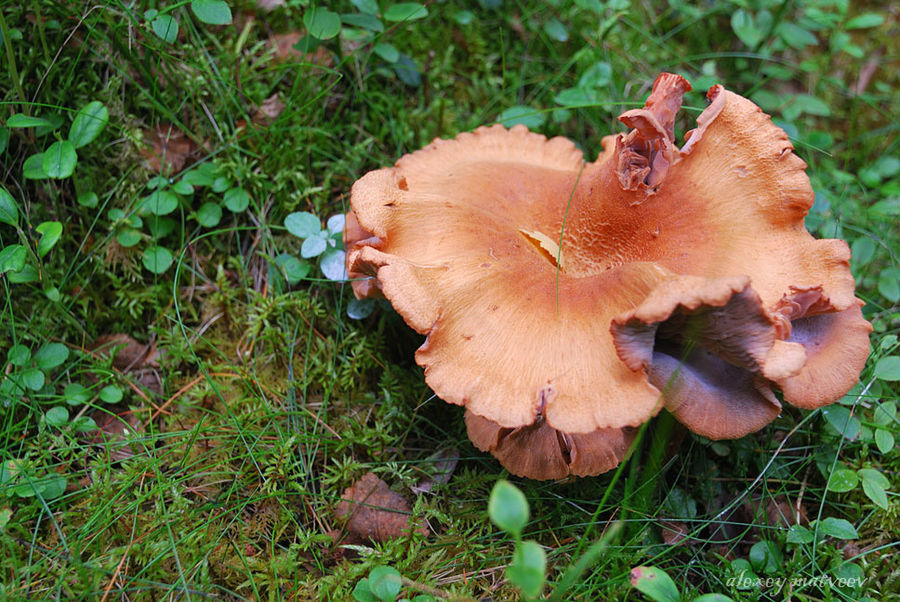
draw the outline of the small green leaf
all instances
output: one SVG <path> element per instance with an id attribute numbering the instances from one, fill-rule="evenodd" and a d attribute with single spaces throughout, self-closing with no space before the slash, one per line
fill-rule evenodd
<path id="1" fill-rule="evenodd" d="M 168 270 L 174 259 L 172 253 L 164 247 L 158 246 L 151 246 L 145 250 L 142 256 L 143 265 L 151 272 L 155 274 L 162 274 Z"/>
<path id="2" fill-rule="evenodd" d="M 379 6 L 377 0 L 351 0 L 351 4 L 359 10 L 360 12 L 373 15 L 377 14 L 379 11 Z"/>
<path id="3" fill-rule="evenodd" d="M 79 383 L 70 383 L 65 386 L 63 394 L 67 404 L 74 406 L 85 404 L 90 400 L 90 391 L 85 387 Z"/>
<path id="4" fill-rule="evenodd" d="M 877 13 L 870 13 L 861 14 L 849 20 L 845 26 L 846 29 L 862 29 L 880 26 L 884 21 L 883 16 Z"/>
<path id="5" fill-rule="evenodd" d="M 13 515 L 12 510 L 8 507 L 2 507 L 0 510 L 0 531 L 4 530 L 9 523 Z"/>
<path id="6" fill-rule="evenodd" d="M 22 371 L 21 376 L 23 384 L 28 388 L 34 391 L 38 391 L 43 388 L 46 378 L 44 373 L 40 370 L 36 368 L 30 368 Z"/>
<path id="7" fill-rule="evenodd" d="M 153 19 L 151 23 L 151 28 L 158 37 L 164 41 L 170 44 L 174 43 L 177 39 L 179 28 L 178 22 L 169 14 L 162 14 Z"/>
<path id="8" fill-rule="evenodd" d="M 244 211 L 248 208 L 250 201 L 250 197 L 248 192 L 241 188 L 230 188 L 225 192 L 223 200 L 226 208 L 235 213 L 239 213 Z"/>
<path id="9" fill-rule="evenodd" d="M 7 361 L 14 366 L 23 367 L 31 358 L 31 352 L 29 348 L 21 344 L 15 344 L 7 351 Z"/>
<path id="10" fill-rule="evenodd" d="M 863 266 L 868 264 L 873 258 L 877 249 L 875 241 L 871 238 L 867 236 L 860 236 L 854 240 L 851 246 L 851 260 L 854 266 Z"/>
<path id="11" fill-rule="evenodd" d="M 783 558 L 781 551 L 773 542 L 766 540 L 762 540 L 754 544 L 751 548 L 749 554 L 749 559 L 754 569 L 758 572 L 769 574 L 776 572 L 780 568 Z"/>
<path id="12" fill-rule="evenodd" d="M 87 208 L 93 208 L 97 207 L 99 203 L 99 199 L 97 194 L 92 191 L 84 193 L 78 195 L 77 201 L 80 206 Z"/>
<path id="13" fill-rule="evenodd" d="M 301 247 L 301 256 L 304 258 L 308 258 L 315 257 L 323 253 L 327 247 L 327 238 L 321 233 L 305 239 Z"/>
<path id="14" fill-rule="evenodd" d="M 506 571 L 508 578 L 521 589 L 526 596 L 537 598 L 544 587 L 546 576 L 546 554 L 539 544 L 531 540 L 517 543 L 512 562 Z"/>
<path id="15" fill-rule="evenodd" d="M 882 473 L 877 470 L 869 468 L 865 468 L 858 471 L 859 476 L 862 482 L 864 492 L 875 504 L 884 509 L 888 509 L 888 502 L 886 494 L 886 490 L 890 487 L 890 482 Z"/>
<path id="16" fill-rule="evenodd" d="M 545 123 L 546 114 L 528 106 L 516 105 L 503 111 L 497 119 L 503 126 L 508 128 L 518 124 L 522 124 L 531 129 L 535 129 L 540 127 Z"/>
<path id="17" fill-rule="evenodd" d="M 386 21 L 395 22 L 418 20 L 424 18 L 428 15 L 428 11 L 424 5 L 417 3 L 407 2 L 392 5 L 384 12 L 383 16 Z"/>
<path id="18" fill-rule="evenodd" d="M 66 178 L 72 175 L 78 159 L 75 147 L 71 142 L 67 140 L 54 142 L 43 154 L 41 167 L 48 178 L 61 179 Z"/>
<path id="19" fill-rule="evenodd" d="M 288 215 L 285 219 L 284 224 L 288 231 L 295 236 L 304 239 L 317 234 L 321 231 L 321 224 L 318 217 L 308 212 L 295 212 Z"/>
<path id="20" fill-rule="evenodd" d="M 81 416 L 74 419 L 71 423 L 72 430 L 77 433 L 82 433 L 97 430 L 98 427 L 93 418 L 86 416 Z"/>
<path id="21" fill-rule="evenodd" d="M 158 189 L 155 190 L 143 200 L 141 209 L 149 212 L 154 215 L 161 216 L 167 215 L 175 211 L 178 207 L 178 197 L 170 191 Z"/>
<path id="22" fill-rule="evenodd" d="M 10 193 L 2 186 L 0 186 L 0 222 L 17 227 L 19 218 L 18 213 L 18 205 Z"/>
<path id="23" fill-rule="evenodd" d="M 655 602 L 679 602 L 680 596 L 678 589 L 671 577 L 664 571 L 655 567 L 645 566 L 642 566 L 631 569 L 630 579 L 632 586 L 647 596 Z"/>
<path id="24" fill-rule="evenodd" d="M 125 248 L 129 248 L 138 244 L 141 240 L 141 233 L 135 229 L 129 227 L 125 227 L 118 231 L 116 235 L 116 239 L 119 244 L 120 245 Z"/>
<path id="25" fill-rule="evenodd" d="M 208 228 L 212 228 L 218 225 L 222 218 L 223 213 L 221 208 L 217 203 L 211 202 L 206 202 L 197 210 L 196 219 L 200 225 Z"/>
<path id="26" fill-rule="evenodd" d="M 45 500 L 50 500 L 58 498 L 65 492 L 66 486 L 66 480 L 64 476 L 60 475 L 51 474 L 52 476 L 46 477 L 35 487 Z"/>
<path id="27" fill-rule="evenodd" d="M 275 264 L 278 268 L 289 284 L 294 285 L 298 283 L 309 274 L 311 267 L 309 263 L 300 260 L 291 254 L 284 253 L 279 255 L 275 259 Z"/>
<path id="28" fill-rule="evenodd" d="M 854 526 L 846 520 L 832 517 L 828 517 L 819 522 L 818 526 L 821 532 L 829 536 L 840 539 L 854 539 L 859 537 L 858 533 Z"/>
<path id="29" fill-rule="evenodd" d="M 359 320 L 364 319 L 373 313 L 376 304 L 375 300 L 370 298 L 362 299 L 351 298 L 347 307 L 347 316 L 352 319 Z"/>
<path id="30" fill-rule="evenodd" d="M 340 16 L 336 13 L 326 9 L 318 7 L 308 7 L 303 16 L 303 21 L 310 35 L 320 40 L 326 40 L 337 36 L 341 29 L 341 21 Z"/>
<path id="31" fill-rule="evenodd" d="M 843 467 L 837 467 L 829 477 L 827 487 L 829 491 L 841 493 L 849 491 L 855 488 L 858 483 L 858 477 L 856 472 Z"/>
<path id="32" fill-rule="evenodd" d="M 377 599 L 371 591 L 369 585 L 368 578 L 362 578 L 356 585 L 352 593 L 353 599 L 359 602 L 377 602 Z"/>
<path id="33" fill-rule="evenodd" d="M 753 48 L 763 39 L 764 33 L 756 24 L 751 14 L 743 9 L 738 9 L 732 14 L 731 21 L 731 25 L 734 32 L 738 37 L 747 47 Z"/>
<path id="34" fill-rule="evenodd" d="M 20 244 L 14 244 L 3 248 L 0 252 L 0 275 L 9 272 L 19 272 L 25 267 L 25 263 L 27 259 L 27 251 L 26 247 Z"/>
<path id="35" fill-rule="evenodd" d="M 892 433 L 883 429 L 876 429 L 874 436 L 875 442 L 878 449 L 881 454 L 886 454 L 893 450 L 896 442 Z"/>
<path id="36" fill-rule="evenodd" d="M 35 179 L 33 180 L 46 179 L 49 177 L 44 171 L 43 166 L 44 153 L 37 153 L 28 157 L 23 163 L 23 175 L 25 179 Z"/>
<path id="37" fill-rule="evenodd" d="M 329 234 L 339 237 L 342 236 L 346 219 L 344 213 L 340 213 L 330 216 L 326 223 L 326 229 Z"/>
<path id="38" fill-rule="evenodd" d="M 73 144 L 75 148 L 81 148 L 96 139 L 108 123 L 109 117 L 108 109 L 99 101 L 92 101 L 79 110 L 74 119 L 69 132 L 68 140 Z"/>
<path id="39" fill-rule="evenodd" d="M 529 515 L 529 509 L 526 497 L 517 487 L 508 481 L 501 479 L 496 482 L 491 492 L 488 504 L 488 513 L 491 521 L 501 529 L 515 536 L 520 536 L 528 521 Z"/>
<path id="40" fill-rule="evenodd" d="M 475 16 L 473 12 L 468 10 L 460 10 L 455 12 L 453 18 L 458 24 L 463 26 L 471 24 L 474 20 Z"/>
<path id="41" fill-rule="evenodd" d="M 883 270 L 879 277 L 878 284 L 878 290 L 881 295 L 893 304 L 896 304 L 900 299 L 900 269 L 896 268 L 888 268 Z"/>
<path id="42" fill-rule="evenodd" d="M 375 54 L 376 54 L 389 63 L 395 63 L 399 58 L 400 54 L 396 47 L 388 43 L 381 42 L 374 45 L 373 50 Z"/>
<path id="43" fill-rule="evenodd" d="M 320 263 L 320 268 L 322 272 L 329 280 L 336 281 L 345 281 L 348 277 L 345 266 L 346 255 L 344 250 L 339 249 L 330 249 L 321 256 Z"/>
<path id="44" fill-rule="evenodd" d="M 221 0 L 191 0 L 191 10 L 201 22 L 212 25 L 226 25 L 232 23 L 232 13 L 227 3 Z"/>
<path id="45" fill-rule="evenodd" d="M 120 388 L 114 385 L 107 385 L 101 389 L 98 395 L 100 399 L 106 403 L 118 403 L 123 398 L 123 394 Z"/>
<path id="46" fill-rule="evenodd" d="M 13 128 L 51 127 L 53 127 L 53 123 L 41 117 L 28 116 L 18 113 L 9 117 L 6 123 L 6 127 Z"/>
<path id="47" fill-rule="evenodd" d="M 564 24 L 555 18 L 551 18 L 544 23 L 543 29 L 547 36 L 553 40 L 560 42 L 565 42 L 569 40 L 569 33 Z"/>
<path id="48" fill-rule="evenodd" d="M 716 593 L 711 593 L 709 594 L 705 594 L 695 598 L 693 602 L 733 602 L 733 599 L 729 597 L 722 594 Z"/>
<path id="49" fill-rule="evenodd" d="M 857 418 L 853 416 L 850 409 L 841 405 L 835 404 L 822 409 L 822 413 L 825 417 L 829 425 L 845 438 L 853 440 L 859 436 L 861 424 Z"/>
<path id="50" fill-rule="evenodd" d="M 730 564 L 730 570 L 735 580 L 735 585 L 736 589 L 743 591 L 754 589 L 758 586 L 759 580 L 758 576 L 754 573 L 749 561 L 742 558 L 734 559 Z"/>
<path id="51" fill-rule="evenodd" d="M 0 155 L 2 155 L 6 150 L 8 146 L 10 134 L 9 129 L 5 127 L 0 127 Z"/>
<path id="52" fill-rule="evenodd" d="M 188 196 L 192 195 L 194 192 L 194 186 L 190 183 L 182 179 L 172 184 L 172 190 L 179 195 Z"/>
<path id="53" fill-rule="evenodd" d="M 886 381 L 900 381 L 900 356 L 887 356 L 879 359 L 875 365 L 874 374 L 876 378 Z"/>
<path id="54" fill-rule="evenodd" d="M 47 411 L 44 416 L 45 422 L 52 427 L 60 427 L 65 425 L 69 420 L 69 412 L 64 406 L 57 406 Z"/>
<path id="55" fill-rule="evenodd" d="M 50 370 L 63 364 L 69 356 L 69 350 L 63 343 L 46 343 L 40 347 L 34 355 L 33 359 L 37 367 L 43 370 Z"/>
<path id="56" fill-rule="evenodd" d="M 55 221 L 46 221 L 35 227 L 35 231 L 41 235 L 36 248 L 38 256 L 42 258 L 46 256 L 49 252 L 57 243 L 62 233 L 63 228 L 61 222 Z"/>
<path id="57" fill-rule="evenodd" d="M 374 14 L 355 13 L 353 14 L 344 14 L 340 17 L 343 24 L 345 24 L 364 29 L 372 32 L 379 33 L 384 31 L 384 25 Z"/>
<path id="58" fill-rule="evenodd" d="M 395 600 L 402 587 L 402 582 L 400 573 L 395 568 L 384 566 L 376 566 L 371 571 L 368 578 L 368 583 L 371 593 L 379 599 L 386 602 Z"/>
<path id="59" fill-rule="evenodd" d="M 16 272 L 8 272 L 7 277 L 10 283 L 18 284 L 36 282 L 40 280 L 40 275 L 34 266 L 26 263 L 20 271 Z"/>
<path id="60" fill-rule="evenodd" d="M 802 544 L 811 543 L 814 539 L 814 533 L 804 526 L 802 525 L 791 525 L 788 532 L 787 539 L 787 543 Z"/>

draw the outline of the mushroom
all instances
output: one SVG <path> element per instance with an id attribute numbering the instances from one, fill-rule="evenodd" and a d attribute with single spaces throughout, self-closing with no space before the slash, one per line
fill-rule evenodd
<path id="1" fill-rule="evenodd" d="M 787 135 L 751 102 L 716 85 L 706 94 L 710 102 L 679 149 L 674 138 L 674 120 L 689 83 L 678 75 L 662 73 L 644 106 L 619 116 L 632 131 L 602 139 L 604 150 L 594 163 L 586 163 L 571 141 L 532 134 L 524 127 L 483 127 L 402 157 L 394 167 L 370 172 L 353 185 L 347 234 L 348 272 L 361 279 L 353 284 L 357 296 L 384 295 L 411 327 L 427 338 L 415 355 L 432 390 L 445 401 L 465 406 L 467 430 L 474 445 L 495 455 L 513 474 L 542 479 L 594 475 L 618 465 L 629 446 L 633 430 L 666 406 L 687 427 L 710 438 L 741 437 L 775 419 L 782 407 L 774 392 L 781 389 L 785 402 L 809 409 L 835 401 L 855 384 L 867 356 L 870 325 L 863 319 L 849 268 L 849 249 L 842 240 L 814 240 L 802 223 L 814 199 L 803 161 L 793 154 Z"/>

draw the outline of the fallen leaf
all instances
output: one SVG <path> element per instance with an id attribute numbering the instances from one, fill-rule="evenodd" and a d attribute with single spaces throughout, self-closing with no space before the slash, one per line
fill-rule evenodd
<path id="1" fill-rule="evenodd" d="M 89 413 L 90 418 L 94 420 L 98 428 L 81 434 L 82 438 L 94 444 L 106 443 L 109 455 L 112 460 L 120 461 L 134 456 L 135 452 L 132 448 L 129 439 L 140 430 L 141 424 L 134 412 L 125 406 L 121 405 L 115 405 L 100 409 L 96 409 Z"/>
<path id="2" fill-rule="evenodd" d="M 428 458 L 424 464 L 423 468 L 429 472 L 432 476 L 424 478 L 411 487 L 411 491 L 416 494 L 421 494 L 430 492 L 436 484 L 446 484 L 450 479 L 458 462 L 459 457 L 459 453 L 456 448 L 452 447 L 440 450 Z M 429 468 L 428 464 L 433 464 Z"/>
<path id="3" fill-rule="evenodd" d="M 277 93 L 262 101 L 264 102 L 257 108 L 252 117 L 253 124 L 261 125 L 267 125 L 276 119 L 282 113 L 286 106 Z"/>
<path id="4" fill-rule="evenodd" d="M 333 57 L 324 46 L 320 46 L 311 53 L 302 53 L 294 47 L 305 35 L 298 32 L 289 32 L 282 34 L 273 34 L 269 39 L 270 45 L 274 50 L 276 60 L 280 61 L 295 60 L 299 59 L 310 63 L 326 67 L 331 67 L 334 63 Z"/>
<path id="5" fill-rule="evenodd" d="M 413 530 L 427 536 L 427 527 L 410 521 L 411 507 L 407 500 L 399 494 L 391 490 L 385 482 L 371 472 L 366 474 L 343 492 L 342 497 L 335 510 L 335 514 L 338 518 L 346 520 L 349 533 L 360 538 L 380 542 L 401 536 Z"/>
<path id="6" fill-rule="evenodd" d="M 671 546 L 678 545 L 686 541 L 688 537 L 688 532 L 687 525 L 683 522 L 664 519 L 659 521 L 661 533 L 664 543 Z"/>
<path id="7" fill-rule="evenodd" d="M 174 126 L 170 124 L 160 124 L 151 130 L 145 132 L 145 140 L 149 141 L 150 147 L 142 150 L 142 155 L 146 161 L 149 169 L 158 173 L 171 173 L 181 171 L 186 164 L 192 153 L 197 149 L 197 145 L 188 137 Z"/>
<path id="8" fill-rule="evenodd" d="M 103 335 L 97 338 L 87 349 L 105 357 L 113 356 L 113 366 L 119 370 L 125 372 L 137 370 L 147 367 L 159 367 L 159 354 L 155 343 L 143 344 L 126 334 L 119 334 Z"/>

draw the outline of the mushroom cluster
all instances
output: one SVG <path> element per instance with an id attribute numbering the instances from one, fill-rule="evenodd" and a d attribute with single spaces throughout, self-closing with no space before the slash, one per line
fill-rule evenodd
<path id="1" fill-rule="evenodd" d="M 415 355 L 432 390 L 445 401 L 465 406 L 468 436 L 479 449 L 491 452 L 511 473 L 537 479 L 595 475 L 615 467 L 622 460 L 637 427 L 665 408 L 690 430 L 712 439 L 737 438 L 760 429 L 780 413 L 779 389 L 785 402 L 810 410 L 836 401 L 856 383 L 868 354 L 871 325 L 863 318 L 849 267 L 850 251 L 842 240 L 814 240 L 802 223 L 815 198 L 804 167 L 785 134 L 754 103 L 717 85 L 706 94 L 710 103 L 677 147 L 673 125 L 689 82 L 666 72 L 657 78 L 646 104 L 619 117 L 632 131 L 604 138 L 599 159 L 589 164 L 571 141 L 532 134 L 524 127 L 483 127 L 402 157 L 394 167 L 370 172 L 354 184 L 345 233 L 348 268 L 357 297 L 385 296 L 413 330 L 428 336 Z"/>

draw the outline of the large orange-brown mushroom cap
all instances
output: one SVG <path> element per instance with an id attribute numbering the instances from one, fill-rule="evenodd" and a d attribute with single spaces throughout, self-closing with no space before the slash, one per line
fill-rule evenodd
<path id="1" fill-rule="evenodd" d="M 787 402 L 811 408 L 833 401 L 853 385 L 868 352 L 868 323 L 862 318 L 849 269 L 849 251 L 842 241 L 812 239 L 802 222 L 814 198 L 801 160 L 793 154 L 788 138 L 753 103 L 716 85 L 708 94 L 711 103 L 681 149 L 674 140 L 674 118 L 689 84 L 677 75 L 661 74 L 644 108 L 625 112 L 621 119 L 634 130 L 605 142 L 604 153 L 589 165 L 570 141 L 531 134 L 523 126 L 482 128 L 450 140 L 437 140 L 386 169 L 371 172 L 354 184 L 351 203 L 360 230 L 348 252 L 348 272 L 369 276 L 410 326 L 428 337 L 415 356 L 434 392 L 445 401 L 466 406 L 470 436 L 480 448 L 490 450 L 508 466 L 523 441 L 539 442 L 548 459 L 542 463 L 516 461 L 517 473 L 544 479 L 609 469 L 609 441 L 623 441 L 620 429 L 644 423 L 665 404 L 682 420 L 713 437 L 735 437 L 757 429 L 777 415 L 779 406 L 771 388 L 783 388 Z M 667 332 L 663 342 L 680 339 L 668 331 L 684 326 L 686 311 L 707 315 L 702 347 L 722 370 L 738 370 L 741 392 L 714 392 L 705 405 L 685 401 L 694 390 L 680 364 L 714 365 L 701 355 L 656 357 L 656 331 Z M 754 343 L 718 345 L 709 342 L 725 335 L 720 325 L 733 324 Z M 645 362 L 623 352 L 629 336 L 642 329 L 655 332 L 639 338 Z M 738 426 L 723 428 L 709 412 L 741 412 L 748 415 Z M 592 459 L 571 460 L 575 434 L 596 437 L 580 445 Z M 852 355 L 846 366 L 820 383 L 823 372 L 832 369 L 842 352 Z M 630 331 L 621 331 L 618 352 L 610 328 L 615 323 Z M 840 328 L 854 333 L 848 345 L 838 339 Z"/>

